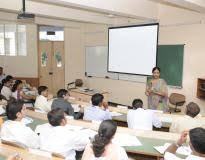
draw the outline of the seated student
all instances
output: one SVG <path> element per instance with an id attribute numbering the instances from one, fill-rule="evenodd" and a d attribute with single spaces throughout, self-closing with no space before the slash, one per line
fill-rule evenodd
<path id="1" fill-rule="evenodd" d="M 3 71 L 3 67 L 0 66 L 0 83 L 1 85 L 2 81 L 5 77 L 5 75 Z"/>
<path id="2" fill-rule="evenodd" d="M 170 132 L 177 133 L 181 133 L 182 131 L 191 129 L 197 127 L 202 127 L 202 123 L 201 122 L 197 117 L 197 116 L 200 112 L 200 108 L 199 107 L 196 103 L 192 102 L 190 102 L 186 107 L 186 115 L 181 117 L 174 120 L 173 121 L 170 128 Z"/>
<path id="3" fill-rule="evenodd" d="M 25 116 L 26 107 L 24 105 L 22 101 L 17 101 L 14 99 L 12 99 L 8 104 L 6 108 L 6 113 L 8 120 L 3 123 L 1 130 L 1 138 L 4 140 L 15 142 L 19 143 L 31 148 L 38 148 L 39 146 L 39 140 L 38 135 L 37 135 L 28 127 L 22 122 L 22 120 Z"/>
<path id="4" fill-rule="evenodd" d="M 5 79 L 9 80 L 11 84 L 11 88 L 12 87 L 13 81 L 13 79 L 14 81 L 13 76 L 9 75 L 7 75 Z"/>
<path id="5" fill-rule="evenodd" d="M 111 119 L 111 115 L 108 109 L 107 108 L 107 104 L 104 102 L 103 101 L 104 98 L 102 94 L 96 93 L 98 94 L 94 94 L 91 99 L 92 103 L 92 106 L 85 108 L 84 112 L 84 116 L 83 119 L 86 120 L 90 120 L 101 121 L 109 119 Z"/>
<path id="6" fill-rule="evenodd" d="M 113 138 L 115 134 L 117 129 L 117 125 L 114 121 L 110 120 L 106 120 L 102 122 L 101 123 L 98 130 L 98 133 L 99 134 L 95 135 L 94 140 L 91 142 L 92 143 L 87 145 L 83 154 L 82 160 L 128 160 L 128 157 L 124 149 L 121 147 L 117 145 L 112 143 L 112 138 Z"/>
<path id="7" fill-rule="evenodd" d="M 60 108 L 56 108 L 49 112 L 48 111 L 47 118 L 48 116 L 49 125 L 47 124 L 37 126 L 36 131 L 39 135 L 40 139 L 40 149 L 51 152 L 57 153 L 63 155 L 67 159 L 71 160 L 75 160 L 75 156 L 76 154 L 75 150 L 80 151 L 82 151 L 89 142 L 89 140 L 88 136 L 85 136 L 78 131 L 69 130 L 66 126 L 67 122 L 64 111 Z"/>
<path id="8" fill-rule="evenodd" d="M 143 109 L 143 103 L 141 99 L 135 99 L 132 104 L 133 110 L 129 110 L 127 115 L 127 119 L 128 127 L 133 129 L 148 130 L 152 130 L 153 126 L 153 124 L 156 128 L 160 128 L 162 125 L 161 121 L 156 117 L 153 111 L 149 110 L 147 110 Z"/>
<path id="9" fill-rule="evenodd" d="M 57 108 L 61 108 L 66 114 L 72 116 L 76 119 L 80 119 L 78 118 L 83 114 L 79 112 L 75 114 L 74 111 L 74 110 L 69 101 L 68 102 L 69 98 L 69 94 L 68 91 L 64 89 L 60 89 L 57 93 L 57 99 L 54 99 L 51 106 L 51 109 Z M 79 111 L 83 112 L 82 110 Z"/>
<path id="10" fill-rule="evenodd" d="M 197 128 L 192 129 L 188 132 L 184 131 L 185 132 L 182 132 L 180 139 L 176 142 L 169 146 L 165 152 L 164 159 L 167 160 L 182 160 L 182 159 L 175 156 L 176 151 L 178 148 L 179 147 L 186 143 L 188 134 L 189 136 L 190 141 L 189 144 L 192 151 L 191 156 L 190 154 L 187 158 L 186 156 L 186 160 L 204 160 L 205 158 L 205 129 L 199 127 Z"/>
<path id="11" fill-rule="evenodd" d="M 23 89 L 23 82 L 20 80 L 16 80 L 12 88 L 12 97 L 13 97 L 17 100 L 21 99 L 26 100 L 34 100 L 35 98 L 35 96 L 29 96 L 24 93 L 22 89 Z"/>
<path id="12" fill-rule="evenodd" d="M 36 98 L 35 105 L 34 103 L 35 108 L 39 109 L 40 110 L 45 112 L 49 112 L 51 109 L 51 107 L 53 96 L 48 94 L 48 88 L 45 86 L 39 86 L 38 89 L 38 94 L 39 94 Z"/>
<path id="13" fill-rule="evenodd" d="M 3 88 L 2 86 L 1 93 L 7 100 L 9 100 L 12 94 L 11 87 L 11 83 L 9 79 L 3 79 L 2 82 Z"/>

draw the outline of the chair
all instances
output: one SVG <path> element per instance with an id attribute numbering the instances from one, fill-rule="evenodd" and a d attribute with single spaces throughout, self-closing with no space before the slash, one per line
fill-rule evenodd
<path id="1" fill-rule="evenodd" d="M 175 112 L 181 112 L 181 110 L 176 107 L 183 106 L 185 102 L 185 96 L 181 94 L 176 93 L 172 93 L 169 98 L 169 103 L 175 106 L 174 111 Z M 169 108 L 171 112 L 171 107 L 169 107 Z"/>

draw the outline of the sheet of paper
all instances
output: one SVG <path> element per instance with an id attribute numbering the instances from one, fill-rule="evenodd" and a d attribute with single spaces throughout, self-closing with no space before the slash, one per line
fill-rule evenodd
<path id="1" fill-rule="evenodd" d="M 110 112 L 112 117 L 115 116 L 121 116 L 123 114 L 116 112 Z"/>
<path id="2" fill-rule="evenodd" d="M 159 117 L 160 121 L 163 122 L 172 123 L 172 118 L 168 117 Z"/>
<path id="3" fill-rule="evenodd" d="M 52 158 L 52 154 L 49 152 L 44 151 L 37 149 L 33 149 L 29 148 L 29 153 L 35 154 L 40 156 L 49 157 L 47 158 Z"/>
<path id="4" fill-rule="evenodd" d="M 190 147 L 186 146 L 182 146 L 178 148 L 176 152 L 176 153 L 184 155 L 190 155 L 191 154 L 191 150 Z M 154 150 L 155 148 L 159 153 L 164 154 L 165 150 L 171 145 L 170 143 L 166 143 L 162 146 L 154 146 Z"/>
<path id="5" fill-rule="evenodd" d="M 140 146 L 142 145 L 140 141 L 138 140 L 136 136 L 133 136 L 128 134 L 120 133 L 116 133 L 112 141 L 113 143 L 121 146 Z"/>
<path id="6" fill-rule="evenodd" d="M 74 109 L 74 112 L 79 112 L 80 110 L 79 104 L 71 104 L 73 109 Z"/>
<path id="7" fill-rule="evenodd" d="M 117 105 L 117 108 L 128 109 L 128 107 L 127 106 Z"/>

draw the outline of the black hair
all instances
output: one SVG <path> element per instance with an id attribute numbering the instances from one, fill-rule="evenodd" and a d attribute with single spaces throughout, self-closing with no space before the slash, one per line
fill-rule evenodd
<path id="1" fill-rule="evenodd" d="M 200 127 L 199 127 L 192 129 L 189 131 L 190 141 L 192 146 L 195 151 L 201 154 L 205 154 L 205 129 Z"/>
<path id="2" fill-rule="evenodd" d="M 64 111 L 63 110 L 59 108 L 54 108 L 56 109 L 52 109 L 49 113 L 48 111 L 47 117 L 49 122 L 52 126 L 60 126 L 60 122 L 61 123 L 63 119 L 65 119 Z"/>
<path id="3" fill-rule="evenodd" d="M 8 82 L 9 82 L 9 80 L 5 78 L 2 80 L 2 85 L 3 85 Z"/>
<path id="4" fill-rule="evenodd" d="M 22 108 L 23 108 L 24 102 L 20 100 L 16 101 L 18 100 L 15 100 L 15 98 L 11 98 L 8 102 L 6 109 L 6 114 L 8 119 L 11 120 L 16 120 L 17 118 L 16 114 L 19 112 L 21 112 Z"/>
<path id="5" fill-rule="evenodd" d="M 57 96 L 59 98 L 63 98 L 68 92 L 68 90 L 64 89 L 60 89 L 59 91 L 58 89 Z"/>
<path id="6" fill-rule="evenodd" d="M 158 70 L 160 73 L 160 68 L 159 67 L 155 67 L 152 69 L 152 73 L 156 70 Z"/>
<path id="7" fill-rule="evenodd" d="M 92 105 L 96 106 L 100 106 L 98 105 L 103 102 L 104 96 L 101 94 L 97 93 L 93 95 L 91 99 L 92 103 Z"/>
<path id="8" fill-rule="evenodd" d="M 16 80 L 12 88 L 12 92 L 15 92 L 16 91 L 18 86 L 20 85 L 18 84 L 22 84 L 22 81 L 20 80 Z"/>
<path id="9" fill-rule="evenodd" d="M 42 92 L 48 89 L 48 87 L 46 86 L 39 86 L 38 89 L 38 93 L 40 96 Z"/>
<path id="10" fill-rule="evenodd" d="M 132 105 L 133 109 L 142 108 L 143 106 L 143 101 L 140 99 L 134 99 L 132 103 Z"/>
<path id="11" fill-rule="evenodd" d="M 6 97 L 1 94 L 0 95 L 0 100 L 7 100 Z"/>
<path id="12" fill-rule="evenodd" d="M 190 102 L 186 107 L 186 114 L 192 117 L 193 118 L 197 116 L 200 112 L 200 108 L 196 103 L 192 102 Z"/>
<path id="13" fill-rule="evenodd" d="M 115 122 L 111 120 L 104 120 L 100 125 L 98 130 L 98 134 L 97 135 L 96 134 L 92 143 L 92 147 L 95 157 L 100 157 L 103 153 L 105 150 L 105 146 L 110 143 L 111 140 L 115 134 L 117 129 L 117 125 L 116 122 Z"/>
<path id="14" fill-rule="evenodd" d="M 13 76 L 9 75 L 8 76 L 7 74 L 6 79 L 10 81 L 11 80 L 13 79 Z"/>
<path id="15" fill-rule="evenodd" d="M 0 70 L 1 68 L 3 71 L 3 67 L 0 66 Z"/>

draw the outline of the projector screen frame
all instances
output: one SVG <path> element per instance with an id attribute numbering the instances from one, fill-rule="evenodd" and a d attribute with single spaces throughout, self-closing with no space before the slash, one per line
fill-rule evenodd
<path id="1" fill-rule="evenodd" d="M 112 27 L 108 27 L 108 50 L 107 65 L 107 72 L 110 73 L 115 73 L 122 74 L 133 75 L 146 76 L 150 76 L 152 75 L 144 74 L 136 74 L 132 73 L 122 72 L 109 71 L 109 35 L 110 29 L 126 28 L 137 27 L 148 26 L 152 26 L 157 25 L 157 34 L 156 49 L 156 59 L 155 68 L 157 65 L 157 57 L 158 47 L 159 31 L 159 23 L 149 23 L 147 24 L 140 24 L 136 25 L 122 26 Z"/>

